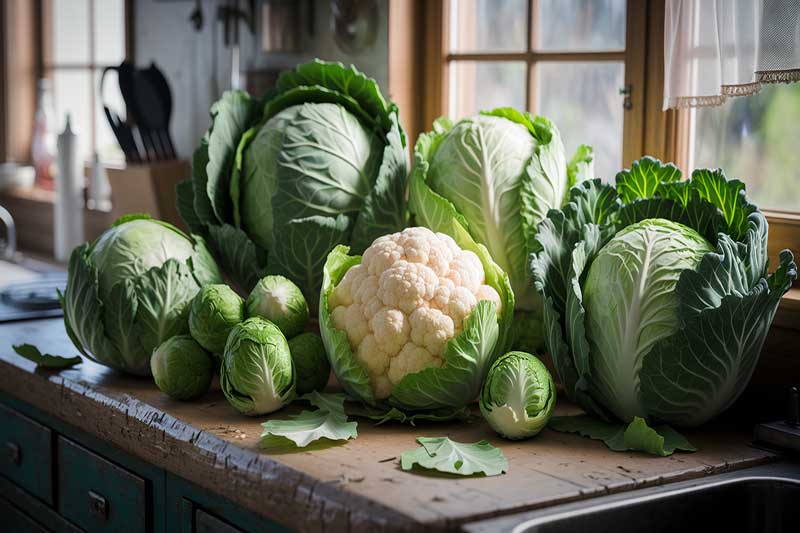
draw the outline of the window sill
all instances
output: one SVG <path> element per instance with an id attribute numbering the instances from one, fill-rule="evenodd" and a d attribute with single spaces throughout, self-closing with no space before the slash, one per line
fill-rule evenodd
<path id="1" fill-rule="evenodd" d="M 25 252 L 31 252 L 40 257 L 53 258 L 53 208 L 55 192 L 36 188 L 12 188 L 0 191 L 0 202 L 11 214 L 16 224 L 18 248 Z M 87 208 L 84 215 L 85 235 L 88 241 L 94 239 L 114 221 L 111 213 Z"/>

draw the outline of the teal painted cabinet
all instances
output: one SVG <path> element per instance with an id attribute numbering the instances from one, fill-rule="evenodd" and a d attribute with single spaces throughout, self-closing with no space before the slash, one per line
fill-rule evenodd
<path id="1" fill-rule="evenodd" d="M 102 441 L 64 424 L 59 420 L 1 392 L 0 394 L 0 514 L 2 531 L 27 532 L 52 531 L 74 533 L 79 531 L 102 532 L 164 532 L 189 533 L 283 532 L 288 530 L 188 481 L 129 455 Z"/>

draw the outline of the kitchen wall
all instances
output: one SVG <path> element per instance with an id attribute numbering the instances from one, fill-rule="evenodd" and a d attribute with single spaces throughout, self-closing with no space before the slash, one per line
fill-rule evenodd
<path id="1" fill-rule="evenodd" d="M 173 94 L 172 135 L 180 157 L 189 159 L 195 146 L 209 124 L 209 108 L 224 90 L 230 88 L 231 68 L 231 51 L 223 46 L 223 25 L 216 20 L 216 9 L 221 2 L 213 0 L 202 0 L 204 23 L 201 32 L 196 32 L 188 19 L 195 6 L 195 1 L 138 0 L 134 5 L 135 60 L 138 66 L 147 66 L 152 61 L 156 62 L 169 80 Z M 348 55 L 337 48 L 330 30 L 331 5 L 329 0 L 309 0 L 313 2 L 313 34 L 309 35 L 304 29 L 300 53 L 262 53 L 257 45 L 258 39 L 249 34 L 243 24 L 240 28 L 241 50 L 240 61 L 241 69 L 283 69 L 316 57 L 353 64 L 386 87 L 388 78 L 388 0 L 377 0 L 379 12 L 377 35 L 373 44 L 357 55 Z"/>

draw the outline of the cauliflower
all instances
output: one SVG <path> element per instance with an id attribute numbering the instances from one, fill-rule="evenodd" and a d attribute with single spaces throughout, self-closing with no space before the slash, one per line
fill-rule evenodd
<path id="1" fill-rule="evenodd" d="M 367 369 L 375 398 L 381 400 L 390 396 L 394 387 L 407 375 L 444 364 L 443 354 L 448 341 L 462 331 L 463 322 L 480 300 L 492 300 L 500 311 L 501 299 L 494 287 L 486 285 L 483 264 L 474 252 L 461 249 L 451 237 L 419 226 L 377 238 L 363 254 L 361 264 L 351 267 L 330 294 L 329 305 L 333 326 L 345 332 L 355 358 Z"/>

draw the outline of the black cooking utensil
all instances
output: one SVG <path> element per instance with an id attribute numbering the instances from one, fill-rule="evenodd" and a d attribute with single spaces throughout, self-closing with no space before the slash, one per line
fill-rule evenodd
<path id="1" fill-rule="evenodd" d="M 141 163 L 142 160 L 131 129 L 131 126 L 121 119 L 116 112 L 112 111 L 105 101 L 104 96 L 104 86 L 106 75 L 109 70 L 117 70 L 117 67 L 107 67 L 102 73 L 99 86 L 100 99 L 103 107 L 104 112 L 110 127 L 116 138 L 120 147 L 125 155 L 126 162 L 131 163 Z"/>
<path id="2" fill-rule="evenodd" d="M 150 67 L 142 73 L 148 79 L 155 90 L 162 105 L 159 109 L 160 113 L 153 113 L 151 117 L 153 121 L 151 125 L 158 133 L 167 153 L 172 159 L 176 159 L 177 156 L 171 136 L 169 128 L 172 113 L 173 105 L 171 90 L 168 81 L 160 69 L 152 62 Z"/>
<path id="3" fill-rule="evenodd" d="M 152 134 L 148 128 L 141 126 L 141 116 L 148 109 L 138 107 L 136 98 L 137 86 L 137 71 L 131 62 L 123 62 L 117 68 L 120 88 L 128 113 L 128 119 L 132 118 L 141 139 L 147 161 L 154 161 L 159 159 L 159 147 Z"/>
<path id="4" fill-rule="evenodd" d="M 149 68 L 134 71 L 134 79 L 133 108 L 137 118 L 137 123 L 141 129 L 145 130 L 150 134 L 152 142 L 158 146 L 161 158 L 166 159 L 175 159 L 174 146 L 169 134 L 169 125 L 172 109 L 172 98 L 168 83 L 159 69 L 152 62 Z"/>

